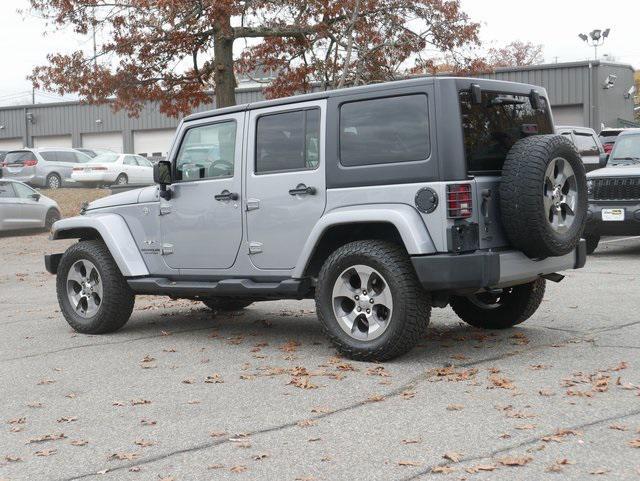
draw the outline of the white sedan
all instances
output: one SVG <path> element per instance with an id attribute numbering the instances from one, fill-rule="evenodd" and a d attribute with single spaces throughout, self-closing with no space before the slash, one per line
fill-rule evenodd
<path id="1" fill-rule="evenodd" d="M 87 162 L 73 168 L 71 180 L 80 183 L 96 185 L 127 184 L 153 184 L 153 167 L 152 163 L 142 156 L 130 154 L 105 153 L 99 155 Z"/>

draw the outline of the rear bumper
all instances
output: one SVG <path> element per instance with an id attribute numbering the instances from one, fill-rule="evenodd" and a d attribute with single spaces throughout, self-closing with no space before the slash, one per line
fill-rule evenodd
<path id="1" fill-rule="evenodd" d="M 541 276 L 566 270 L 582 268 L 586 261 L 586 242 L 582 239 L 574 251 L 564 256 L 536 260 L 528 258 L 521 251 L 505 251 L 497 252 L 481 251 L 469 254 L 457 255 L 453 254 L 422 256 L 413 256 L 411 259 L 419 280 L 426 291 L 454 291 L 504 287 L 533 281 Z"/>
<path id="2" fill-rule="evenodd" d="M 640 202 L 627 202 L 623 203 L 590 201 L 587 214 L 587 223 L 585 229 L 585 233 L 605 236 L 609 235 L 624 236 L 640 235 Z M 602 221 L 602 209 L 611 209 L 617 208 L 625 210 L 624 221 Z"/>

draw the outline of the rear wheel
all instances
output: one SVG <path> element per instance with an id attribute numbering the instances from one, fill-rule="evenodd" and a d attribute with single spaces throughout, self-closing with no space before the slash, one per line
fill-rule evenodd
<path id="1" fill-rule="evenodd" d="M 49 174 L 46 179 L 46 187 L 50 189 L 56 189 L 60 188 L 62 183 L 61 179 L 59 175 L 54 173 L 55 174 Z"/>
<path id="2" fill-rule="evenodd" d="M 101 334 L 116 331 L 128 321 L 133 309 L 135 297 L 104 243 L 98 240 L 81 241 L 67 249 L 60 262 L 57 273 L 57 296 L 63 315 L 71 327 L 79 332 L 89 334 Z"/>
<path id="3" fill-rule="evenodd" d="M 584 235 L 585 241 L 586 239 L 586 244 L 587 254 L 590 255 L 594 253 L 594 252 L 597 248 L 600 241 L 600 235 L 594 234 L 586 234 L 588 235 Z"/>
<path id="4" fill-rule="evenodd" d="M 234 311 L 243 309 L 251 305 L 253 301 L 245 299 L 240 298 L 224 297 L 210 297 L 212 298 L 202 299 L 203 304 L 204 304 L 209 308 L 213 310 L 230 311 Z"/>
<path id="5" fill-rule="evenodd" d="M 541 304 L 545 291 L 546 281 L 541 278 L 533 282 L 499 290 L 494 292 L 487 292 L 465 296 L 453 296 L 450 303 L 453 310 L 463 321 L 477 328 L 490 329 L 504 329 L 512 327 L 523 322 L 532 316 Z"/>
<path id="6" fill-rule="evenodd" d="M 354 359 L 365 361 L 373 360 L 382 361 L 391 359 L 409 351 L 417 344 L 428 326 L 431 311 L 430 296 L 420 285 L 405 249 L 389 242 L 370 240 L 353 242 L 339 248 L 326 260 L 319 274 L 315 300 L 318 316 L 325 332 L 341 354 Z"/>
<path id="7" fill-rule="evenodd" d="M 51 229 L 52 225 L 61 218 L 60 212 L 57 209 L 53 208 L 47 212 L 45 220 L 45 228 L 47 229 Z"/>
<path id="8" fill-rule="evenodd" d="M 118 185 L 124 185 L 128 184 L 128 178 L 126 174 L 120 174 L 116 179 L 115 183 Z"/>

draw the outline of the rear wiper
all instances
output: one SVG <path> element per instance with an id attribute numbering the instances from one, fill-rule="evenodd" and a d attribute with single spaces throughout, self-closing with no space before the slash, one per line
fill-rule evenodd
<path id="1" fill-rule="evenodd" d="M 509 97 L 496 97 L 492 99 L 491 98 L 490 105 L 494 106 L 495 105 L 521 105 L 525 103 L 525 100 L 511 98 Z"/>

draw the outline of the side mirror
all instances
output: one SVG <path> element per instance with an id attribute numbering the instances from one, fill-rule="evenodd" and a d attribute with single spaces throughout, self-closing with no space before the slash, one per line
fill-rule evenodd
<path id="1" fill-rule="evenodd" d="M 29 196 L 37 202 L 40 200 L 41 196 L 39 193 L 33 193 Z"/>
<path id="2" fill-rule="evenodd" d="M 609 154 L 604 153 L 600 153 L 599 163 L 599 167 L 602 168 L 606 167 L 609 158 Z"/>
<path id="3" fill-rule="evenodd" d="M 164 160 L 162 160 L 153 165 L 153 177 L 155 183 L 159 184 L 160 188 L 160 197 L 169 201 L 170 197 L 170 192 L 166 187 L 172 183 L 172 175 L 171 162 Z"/>

